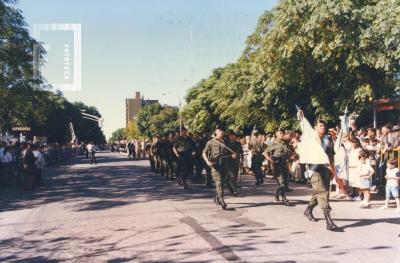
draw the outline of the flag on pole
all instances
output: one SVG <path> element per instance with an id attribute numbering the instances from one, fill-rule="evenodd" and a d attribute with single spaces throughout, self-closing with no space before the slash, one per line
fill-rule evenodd
<path id="1" fill-rule="evenodd" d="M 302 136 L 298 146 L 299 157 L 300 163 L 307 164 L 316 164 L 329 165 L 329 159 L 323 148 L 322 149 L 321 140 L 317 133 L 310 124 L 308 120 L 304 116 L 303 111 L 299 110 L 297 116 L 300 122 L 300 127 L 302 131 Z"/>

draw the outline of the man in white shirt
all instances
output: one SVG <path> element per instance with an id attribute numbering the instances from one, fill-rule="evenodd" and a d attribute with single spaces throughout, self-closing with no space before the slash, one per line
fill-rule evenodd
<path id="1" fill-rule="evenodd" d="M 97 161 L 95 156 L 96 152 L 96 145 L 91 142 L 87 145 L 87 149 L 90 154 L 91 160 L 90 159 L 90 164 L 97 164 Z"/>

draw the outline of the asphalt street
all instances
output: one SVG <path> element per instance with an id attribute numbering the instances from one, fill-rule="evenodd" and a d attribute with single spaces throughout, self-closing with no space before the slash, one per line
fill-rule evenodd
<path id="1" fill-rule="evenodd" d="M 316 208 L 314 214 L 320 221 L 312 224 L 303 215 L 311 190 L 304 185 L 291 184 L 292 192 L 287 195 L 293 205 L 287 208 L 274 200 L 272 194 L 274 180 L 268 180 L 262 186 L 254 186 L 254 179 L 249 176 L 244 177 L 239 197 L 234 197 L 227 192 L 228 209 L 224 211 L 213 203 L 214 190 L 199 184 L 190 184 L 190 189 L 186 191 L 175 183 L 151 172 L 147 161 L 133 161 L 115 153 L 98 153 L 99 165 L 91 165 L 80 156 L 57 166 L 48 168 L 45 172 L 46 185 L 29 192 L 16 189 L 4 190 L 0 193 L 0 262 L 228 262 L 400 262 L 400 214 L 395 213 L 395 209 L 379 210 L 384 200 L 374 200 L 370 209 L 361 209 L 356 201 L 332 201 L 332 216 L 341 232 L 328 232 L 321 211 Z"/>

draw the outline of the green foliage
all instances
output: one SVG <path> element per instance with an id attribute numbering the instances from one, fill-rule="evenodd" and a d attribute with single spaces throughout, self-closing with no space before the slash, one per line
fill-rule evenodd
<path id="1" fill-rule="evenodd" d="M 125 128 L 120 128 L 118 129 L 112 133 L 111 137 L 109 138 L 109 142 L 115 142 L 123 140 L 126 140 L 127 138 L 126 131 L 125 133 Z"/>
<path id="2" fill-rule="evenodd" d="M 155 103 L 153 104 L 145 105 L 138 113 L 136 117 L 137 117 L 137 122 L 139 133 L 146 137 L 150 137 L 153 135 L 150 130 L 150 121 L 153 116 L 158 114 L 162 111 L 162 107 L 159 103 Z"/>
<path id="3" fill-rule="evenodd" d="M 158 103 L 147 105 L 141 109 L 137 115 L 137 126 L 140 133 L 143 137 L 151 137 L 157 134 L 162 134 L 172 132 L 176 130 L 179 125 L 179 112 L 178 108 L 169 106 L 162 106 Z"/>
<path id="4" fill-rule="evenodd" d="M 129 140 L 133 139 L 137 139 L 141 138 L 141 135 L 139 131 L 137 123 L 134 121 L 129 121 L 127 128 L 125 130 L 126 138 Z"/>
<path id="5" fill-rule="evenodd" d="M 72 122 L 79 140 L 101 143 L 105 142 L 105 138 L 97 123 L 82 118 L 79 110 L 85 110 L 89 114 L 100 116 L 97 110 L 82 103 L 70 104 L 60 92 L 54 92 L 40 88 L 44 81 L 41 75 L 34 76 L 33 68 L 41 61 L 45 52 L 41 44 L 34 39 L 30 37 L 22 14 L 14 5 L 17 1 L 9 0 L 0 0 L 0 132 L 11 131 L 12 127 L 19 126 L 31 126 L 32 135 L 47 136 L 49 142 L 58 142 L 63 143 L 70 142 L 71 136 L 68 123 Z"/>
<path id="6" fill-rule="evenodd" d="M 295 104 L 301 106 L 308 116 L 318 115 L 334 121 L 347 105 L 349 109 L 362 115 L 371 110 L 370 102 L 378 98 L 393 96 L 399 84 L 400 60 L 400 2 L 392 0 L 367 0 L 363 1 L 353 0 L 281 0 L 274 10 L 265 12 L 260 18 L 255 32 L 248 37 L 243 54 L 237 62 L 215 70 L 211 76 L 190 89 L 186 98 L 187 103 L 184 109 L 185 117 L 194 131 L 208 131 L 213 123 L 222 122 L 228 127 L 248 130 L 255 125 L 270 131 L 279 127 L 287 128 L 296 127 Z"/>

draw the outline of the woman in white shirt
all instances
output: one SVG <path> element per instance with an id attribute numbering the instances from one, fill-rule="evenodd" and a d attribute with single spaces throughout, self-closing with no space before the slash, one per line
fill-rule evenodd
<path id="1" fill-rule="evenodd" d="M 349 186 L 353 188 L 355 190 L 359 189 L 361 187 L 360 182 L 359 176 L 358 175 L 360 163 L 359 156 L 361 149 L 362 151 L 360 140 L 357 138 L 353 137 L 351 140 L 351 147 L 348 156 L 349 177 Z M 361 200 L 361 198 L 357 196 L 356 200 Z"/>

